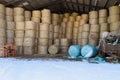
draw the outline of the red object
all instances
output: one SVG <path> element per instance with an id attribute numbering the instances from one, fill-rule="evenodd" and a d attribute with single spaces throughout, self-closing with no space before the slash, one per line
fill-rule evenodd
<path id="1" fill-rule="evenodd" d="M 120 44 L 115 45 L 109 44 L 101 44 L 100 47 L 100 51 L 101 51 L 111 56 L 120 56 Z"/>
<path id="2" fill-rule="evenodd" d="M 4 57 L 15 57 L 16 55 L 16 48 L 15 43 L 9 43 L 8 45 L 7 41 L 4 45 L 3 56 Z"/>

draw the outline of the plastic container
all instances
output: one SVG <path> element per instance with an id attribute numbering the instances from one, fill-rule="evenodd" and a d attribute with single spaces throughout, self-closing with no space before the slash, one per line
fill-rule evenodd
<path id="1" fill-rule="evenodd" d="M 70 56 L 70 57 L 75 58 L 79 56 L 80 56 L 81 47 L 78 45 L 72 45 L 72 47 L 71 45 L 68 51 L 68 52 Z"/>
<path id="2" fill-rule="evenodd" d="M 97 49 L 94 47 L 90 45 L 86 45 L 82 47 L 81 51 L 81 55 L 85 58 L 89 58 L 95 56 L 97 53 Z"/>

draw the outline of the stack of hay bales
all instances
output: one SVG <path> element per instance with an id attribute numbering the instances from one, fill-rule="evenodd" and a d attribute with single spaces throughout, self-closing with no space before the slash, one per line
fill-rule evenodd
<path id="1" fill-rule="evenodd" d="M 107 9 L 102 9 L 100 10 L 99 11 L 99 19 L 100 31 L 100 40 L 103 39 L 103 32 L 108 32 L 109 30 L 108 26 L 109 28 L 109 24 L 107 22 Z"/>
<path id="2" fill-rule="evenodd" d="M 74 22 L 70 21 L 67 22 L 66 31 L 66 38 L 69 39 L 70 43 L 72 43 L 73 36 L 73 32 Z"/>
<path id="3" fill-rule="evenodd" d="M 89 40 L 89 44 L 93 46 L 97 46 L 98 45 L 99 37 L 99 30 L 98 17 L 98 12 L 96 11 L 90 11 L 89 13 L 89 17 L 90 29 Z"/>
<path id="4" fill-rule="evenodd" d="M 54 36 L 54 25 L 52 24 L 50 24 L 49 29 L 49 46 L 53 44 Z"/>
<path id="5" fill-rule="evenodd" d="M 88 24 L 83 24 L 82 27 L 81 40 L 81 45 L 83 46 L 87 44 L 88 44 L 89 33 L 90 25 Z"/>
<path id="6" fill-rule="evenodd" d="M 65 38 L 66 36 L 66 22 L 61 22 L 62 32 L 62 36 L 60 37 Z"/>
<path id="7" fill-rule="evenodd" d="M 54 25 L 58 25 L 60 21 L 60 17 L 59 14 L 53 13 L 52 16 L 52 24 Z"/>
<path id="8" fill-rule="evenodd" d="M 1 17 L 0 22 L 0 48 L 3 48 L 2 49 L 0 49 L 0 56 L 3 56 L 3 50 L 4 45 L 6 41 L 6 36 L 5 32 L 6 34 L 6 29 L 5 16 L 5 6 L 1 4 L 0 5 L 0 19 Z"/>
<path id="9" fill-rule="evenodd" d="M 40 54 L 44 55 L 48 53 L 48 49 L 49 37 L 49 24 L 47 23 L 40 23 L 40 27 L 39 36 L 39 43 L 38 50 L 38 54 Z"/>
<path id="10" fill-rule="evenodd" d="M 32 16 L 31 20 L 37 23 L 40 23 L 41 16 L 41 12 L 38 10 L 33 10 L 32 12 Z"/>
<path id="11" fill-rule="evenodd" d="M 15 41 L 17 49 L 17 51 L 18 55 L 22 55 L 23 53 L 23 48 L 24 34 L 25 26 L 24 21 L 19 21 L 21 22 L 16 22 L 15 25 Z"/>
<path id="12" fill-rule="evenodd" d="M 13 17 L 14 19 L 13 15 L 14 17 L 13 8 L 7 7 L 6 7 L 6 21 L 8 22 L 9 21 L 13 21 Z"/>
<path id="13" fill-rule="evenodd" d="M 117 30 L 119 30 L 120 26 L 120 7 L 118 6 L 113 6 L 109 8 L 109 13 L 110 27 L 110 32 L 115 32 L 116 34 Z"/>
<path id="14" fill-rule="evenodd" d="M 14 34 L 15 24 L 13 21 L 13 14 L 14 16 L 13 12 L 13 8 L 6 7 L 6 28 L 7 26 L 6 31 L 6 39 L 7 43 L 13 43 L 14 41 L 14 36 L 15 38 Z"/>
<path id="15" fill-rule="evenodd" d="M 25 18 L 25 21 L 30 21 L 31 19 L 31 11 L 25 10 L 24 14 Z"/>
<path id="16" fill-rule="evenodd" d="M 78 19 L 79 21 L 78 36 L 78 45 L 82 45 L 81 39 L 82 41 L 81 37 L 82 39 L 82 26 L 88 22 L 88 14 L 82 14 L 81 17 L 79 17 Z M 80 18 L 80 20 L 79 19 L 79 18 Z"/>
<path id="17" fill-rule="evenodd" d="M 78 32 L 79 22 L 77 21 L 74 22 L 73 33 L 73 37 L 72 42 L 75 46 L 77 44 L 78 40 Z"/>
<path id="18" fill-rule="evenodd" d="M 42 20 L 41 18 L 42 22 L 42 23 L 46 23 L 51 24 L 51 11 L 48 9 L 44 9 L 40 12 L 42 12 Z"/>
<path id="19" fill-rule="evenodd" d="M 25 25 L 24 22 L 24 9 L 20 7 L 15 7 L 14 10 L 14 15 L 15 29 L 15 41 L 17 49 L 17 55 L 22 55 L 23 53 L 23 44 L 24 36 L 24 32 L 25 28 L 24 30 Z"/>
<path id="20" fill-rule="evenodd" d="M 60 53 L 62 53 L 67 54 L 68 52 L 68 48 L 70 44 L 69 43 L 69 39 L 65 38 L 61 38 L 60 41 Z"/>
<path id="21" fill-rule="evenodd" d="M 58 38 L 59 38 L 60 25 L 54 25 L 54 40 Z"/>
<path id="22" fill-rule="evenodd" d="M 24 9 L 20 7 L 15 7 L 14 10 L 14 21 L 17 22 L 24 21 Z"/>
<path id="23" fill-rule="evenodd" d="M 35 34 L 36 32 L 35 41 L 35 53 L 39 52 L 38 51 L 38 43 L 39 33 L 39 29 L 41 18 L 41 14 L 40 10 L 33 10 L 32 12 L 32 16 L 31 20 L 36 23 L 36 24 L 35 28 L 36 26 Z"/>
<path id="24" fill-rule="evenodd" d="M 31 21 L 26 21 L 25 24 L 25 33 L 23 45 L 24 47 L 24 55 L 32 55 L 34 53 L 35 45 L 35 27 L 36 29 L 35 25 L 36 26 L 35 22 Z"/>

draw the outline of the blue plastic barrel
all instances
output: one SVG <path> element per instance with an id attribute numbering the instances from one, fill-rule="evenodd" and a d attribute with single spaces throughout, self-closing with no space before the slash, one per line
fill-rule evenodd
<path id="1" fill-rule="evenodd" d="M 85 58 L 89 58 L 95 56 L 97 53 L 97 49 L 94 47 L 90 45 L 86 45 L 82 47 L 81 51 L 81 55 Z"/>
<path id="2" fill-rule="evenodd" d="M 72 45 L 71 47 L 70 45 L 68 52 L 70 57 L 73 58 L 78 58 L 76 57 L 80 56 L 81 48 L 79 45 Z"/>

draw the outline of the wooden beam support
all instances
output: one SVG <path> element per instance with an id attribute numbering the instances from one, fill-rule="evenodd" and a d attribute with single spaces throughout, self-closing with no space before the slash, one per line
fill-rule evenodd
<path id="1" fill-rule="evenodd" d="M 77 5 L 77 3 L 73 2 L 72 3 L 69 1 L 67 1 L 68 4 L 72 4 Z M 80 3 L 79 4 L 79 5 L 88 7 L 90 6 L 86 4 L 84 5 Z M 100 8 L 104 8 L 103 7 L 91 5 L 91 7 L 96 7 L 102 9 Z"/>
<path id="2" fill-rule="evenodd" d="M 80 13 L 80 8 L 78 0 L 76 0 L 77 3 L 78 13 Z"/>
<path id="3" fill-rule="evenodd" d="M 83 13 L 85 13 L 85 0 L 83 0 Z"/>
<path id="4" fill-rule="evenodd" d="M 102 7 L 105 8 L 106 8 L 107 4 L 108 4 L 109 0 L 106 0 L 105 3 L 106 4 Z"/>
<path id="5" fill-rule="evenodd" d="M 75 5 L 71 4 L 72 8 L 72 11 L 74 11 L 74 6 Z M 69 1 L 72 3 L 72 0 Z"/>
<path id="6" fill-rule="evenodd" d="M 91 10 L 92 2 L 92 0 L 89 0 L 89 12 Z"/>
<path id="7" fill-rule="evenodd" d="M 97 6 L 99 2 L 98 0 L 95 0 L 95 6 Z M 96 10 L 98 8 L 96 7 L 93 9 Z"/>

